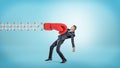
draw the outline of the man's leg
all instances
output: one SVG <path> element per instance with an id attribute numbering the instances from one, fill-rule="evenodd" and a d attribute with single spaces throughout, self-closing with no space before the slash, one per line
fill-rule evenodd
<path id="1" fill-rule="evenodd" d="M 48 59 L 44 60 L 47 61 L 52 60 L 52 55 L 54 47 L 57 45 L 57 39 L 50 47 Z"/>
<path id="2" fill-rule="evenodd" d="M 62 60 L 61 64 L 62 63 L 65 63 L 67 60 L 66 59 L 60 50 L 60 48 L 61 44 L 65 41 L 64 40 L 60 40 L 57 45 L 57 46 L 56 50 L 58 54 Z"/>

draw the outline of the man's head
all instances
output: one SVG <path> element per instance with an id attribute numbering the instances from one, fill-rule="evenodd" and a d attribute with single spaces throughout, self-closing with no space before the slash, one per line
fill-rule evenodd
<path id="1" fill-rule="evenodd" d="M 77 29 L 76 25 L 73 25 L 70 29 L 70 30 L 75 31 Z"/>

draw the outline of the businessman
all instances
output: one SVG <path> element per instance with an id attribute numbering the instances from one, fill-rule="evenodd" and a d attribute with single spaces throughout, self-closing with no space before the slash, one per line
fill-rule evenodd
<path id="1" fill-rule="evenodd" d="M 51 61 L 52 59 L 52 55 L 54 47 L 56 47 L 56 51 L 62 60 L 63 61 L 59 63 L 65 63 L 67 60 L 64 56 L 60 50 L 60 48 L 63 42 L 67 39 L 71 38 L 72 48 L 73 48 L 72 51 L 75 52 L 75 44 L 74 43 L 75 31 L 77 27 L 74 25 L 69 29 L 67 29 L 67 30 L 64 34 L 60 34 L 58 37 L 58 38 L 50 47 L 50 49 L 48 59 L 44 60 L 47 61 Z"/>

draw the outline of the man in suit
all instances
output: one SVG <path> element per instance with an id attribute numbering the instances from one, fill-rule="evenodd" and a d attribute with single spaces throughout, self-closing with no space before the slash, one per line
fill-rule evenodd
<path id="1" fill-rule="evenodd" d="M 75 31 L 77 27 L 74 25 L 69 29 L 67 29 L 67 31 L 63 34 L 59 35 L 57 40 L 50 46 L 50 49 L 48 59 L 44 60 L 47 61 L 51 61 L 52 59 L 52 55 L 54 47 L 56 47 L 56 51 L 62 60 L 61 64 L 62 63 L 65 63 L 67 60 L 66 59 L 60 50 L 61 44 L 67 39 L 71 38 L 72 46 L 73 50 L 71 51 L 75 52 L 75 47 L 74 43 Z"/>

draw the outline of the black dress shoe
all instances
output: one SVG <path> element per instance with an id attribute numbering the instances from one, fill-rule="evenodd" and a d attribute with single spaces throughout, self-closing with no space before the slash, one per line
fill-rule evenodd
<path id="1" fill-rule="evenodd" d="M 63 61 L 59 63 L 64 63 L 68 60 L 61 60 Z"/>
<path id="2" fill-rule="evenodd" d="M 44 61 L 52 61 L 52 59 L 47 59 Z"/>

